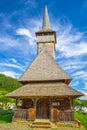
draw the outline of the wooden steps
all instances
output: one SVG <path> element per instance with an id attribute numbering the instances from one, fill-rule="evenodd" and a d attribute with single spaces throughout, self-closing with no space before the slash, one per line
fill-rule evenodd
<path id="1" fill-rule="evenodd" d="M 33 130 L 47 130 L 45 129 L 50 130 L 51 130 L 51 122 L 49 120 L 41 119 L 37 119 L 32 123 L 31 128 L 32 126 Z"/>

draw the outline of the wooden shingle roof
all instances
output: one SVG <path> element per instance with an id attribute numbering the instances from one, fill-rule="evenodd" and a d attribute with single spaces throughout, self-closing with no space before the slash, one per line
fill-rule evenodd
<path id="1" fill-rule="evenodd" d="M 44 96 L 42 97 L 47 96 L 49 96 L 53 97 L 51 96 L 62 97 L 76 97 L 83 96 L 83 95 L 82 93 L 77 91 L 78 90 L 75 90 L 67 85 L 68 84 L 55 82 L 53 83 L 30 83 L 23 86 L 8 94 L 5 96 L 10 97 L 16 98 L 18 97 L 22 98 L 29 97 L 35 97 Z"/>
<path id="2" fill-rule="evenodd" d="M 50 55 L 48 53 L 44 48 L 43 50 L 36 58 L 33 62 L 27 69 L 24 73 L 18 80 L 19 81 L 23 83 L 24 82 L 39 81 L 51 81 L 58 80 L 56 81 L 61 80 L 70 80 L 71 82 L 71 77 L 61 68 L 59 64 L 57 64 L 54 58 Z"/>

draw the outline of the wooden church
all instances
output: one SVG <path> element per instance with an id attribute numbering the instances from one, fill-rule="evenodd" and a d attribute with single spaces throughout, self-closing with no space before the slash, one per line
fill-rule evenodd
<path id="1" fill-rule="evenodd" d="M 70 83 L 72 79 L 61 67 L 56 61 L 55 58 L 55 52 L 56 36 L 56 32 L 50 28 L 50 24 L 49 17 L 47 9 L 47 7 L 45 7 L 43 22 L 42 28 L 40 31 L 36 32 L 37 46 L 37 56 L 35 59 L 27 69 L 24 73 L 24 74 L 17 80 L 23 84 L 23 86 L 8 94 L 5 96 L 16 99 L 16 107 L 14 111 L 14 120 L 26 120 L 33 121 L 36 119 L 48 119 L 51 121 L 74 121 L 74 110 L 72 106 L 73 104 L 73 99 L 77 97 L 82 96 L 83 94 L 75 90 L 69 86 Z"/>

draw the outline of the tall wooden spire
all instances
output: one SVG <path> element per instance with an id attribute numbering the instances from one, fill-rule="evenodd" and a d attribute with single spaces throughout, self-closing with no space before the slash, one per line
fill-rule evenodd
<path id="1" fill-rule="evenodd" d="M 55 57 L 55 50 L 56 36 L 56 32 L 51 29 L 50 26 L 49 16 L 48 13 L 47 6 L 45 6 L 44 13 L 43 21 L 42 28 L 40 31 L 36 32 L 37 46 L 38 44 L 37 54 L 38 54 L 43 51 L 44 48 L 52 57 Z"/>
<path id="2" fill-rule="evenodd" d="M 42 29 L 45 30 L 49 30 L 50 28 L 50 24 L 48 12 L 47 6 L 45 6 L 44 14 L 43 21 Z"/>

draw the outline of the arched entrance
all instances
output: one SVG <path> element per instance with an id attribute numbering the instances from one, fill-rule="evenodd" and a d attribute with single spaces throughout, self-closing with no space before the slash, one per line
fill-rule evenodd
<path id="1" fill-rule="evenodd" d="M 49 118 L 50 110 L 50 102 L 48 100 L 44 99 L 41 99 L 37 101 L 37 109 L 35 110 L 37 110 L 36 114 L 37 118 L 44 118 L 42 119 L 47 118 L 45 119 Z"/>

